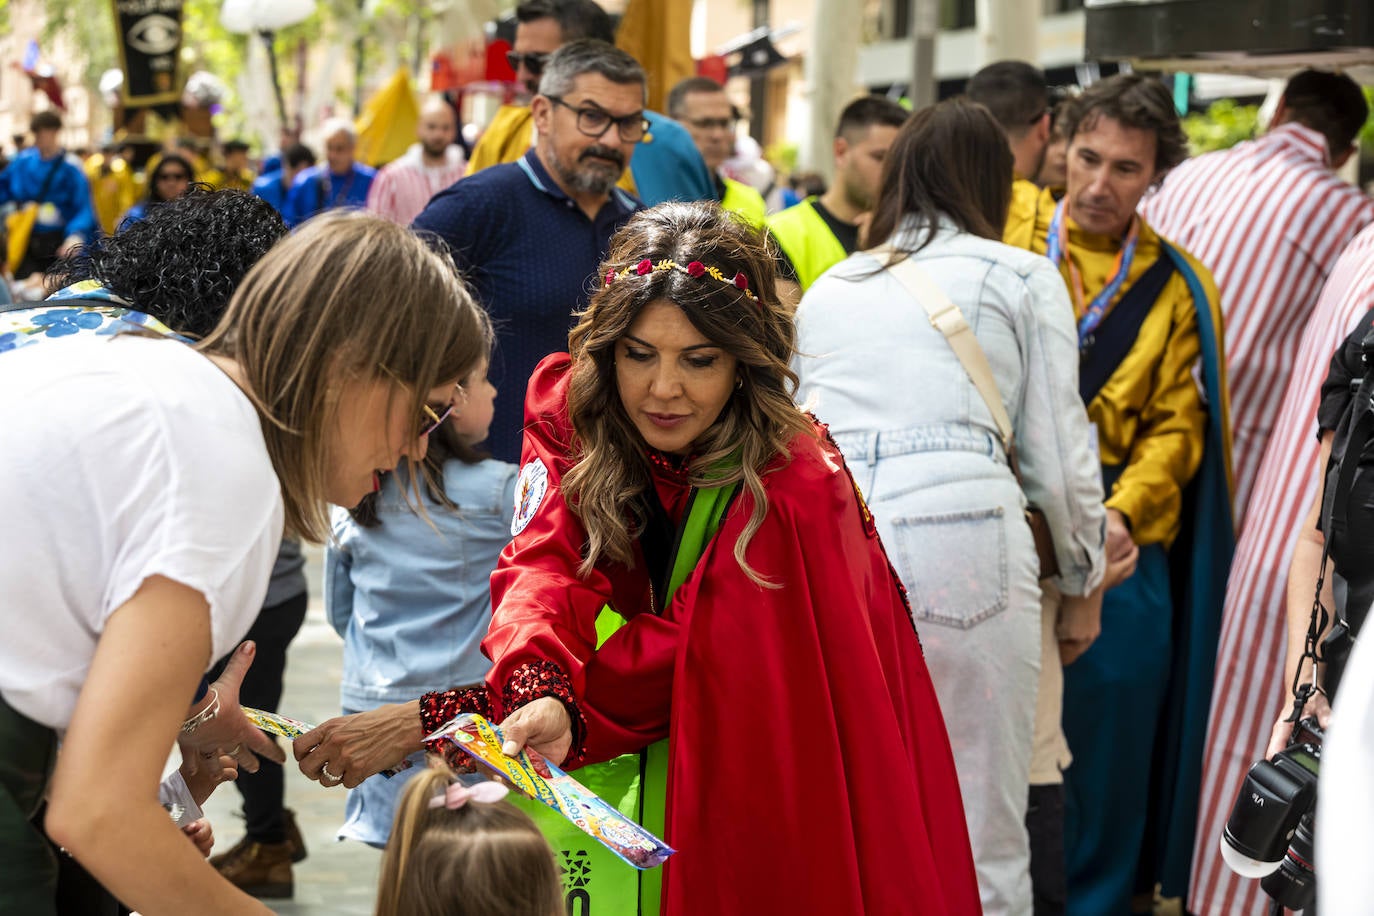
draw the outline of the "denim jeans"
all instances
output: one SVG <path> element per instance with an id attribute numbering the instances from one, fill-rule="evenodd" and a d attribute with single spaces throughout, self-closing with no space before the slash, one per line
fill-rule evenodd
<path id="1" fill-rule="evenodd" d="M 872 511 L 891 559 L 909 593 L 914 618 L 947 727 L 957 769 L 985 914 L 1031 914 L 1032 906 L 1028 837 L 1025 824 L 1032 741 L 1041 658 L 1041 596 L 1033 538 L 1023 516 L 1023 496 L 993 437 L 967 427 L 934 425 L 895 433 L 836 437 Z"/>

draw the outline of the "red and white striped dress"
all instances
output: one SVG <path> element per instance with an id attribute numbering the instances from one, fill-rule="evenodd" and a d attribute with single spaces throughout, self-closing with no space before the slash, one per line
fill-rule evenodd
<path id="1" fill-rule="evenodd" d="M 1168 175 L 1161 189 L 1141 202 L 1142 216 L 1163 236 L 1187 250 L 1211 270 L 1219 288 L 1225 325 L 1224 343 L 1231 400 L 1237 531 L 1244 532 L 1252 492 L 1290 375 L 1303 329 L 1335 260 L 1360 229 L 1374 220 L 1374 202 L 1330 170 L 1325 138 L 1318 132 L 1296 123 L 1284 123 L 1258 139 L 1189 160 Z"/>
<path id="2" fill-rule="evenodd" d="M 1256 475 L 1247 524 L 1237 543 L 1225 602 L 1204 763 L 1188 911 L 1203 916 L 1248 916 L 1266 911 L 1259 881 L 1240 878 L 1221 861 L 1217 843 L 1247 770 L 1264 753 L 1273 724 L 1285 707 L 1288 685 L 1283 684 L 1287 572 L 1300 528 L 1317 492 L 1319 446 L 1316 421 L 1320 387 L 1335 351 L 1374 303 L 1374 225 L 1362 231 L 1337 260 L 1298 345 L 1290 382 L 1277 398 L 1279 407 L 1270 444 Z"/>
<path id="3" fill-rule="evenodd" d="M 419 144 L 415 144 L 400 158 L 380 169 L 370 186 L 366 207 L 369 211 L 408 227 L 433 196 L 463 177 L 466 166 L 466 160 L 460 147 L 452 145 L 447 148 L 445 164 L 439 167 L 425 167 Z"/>

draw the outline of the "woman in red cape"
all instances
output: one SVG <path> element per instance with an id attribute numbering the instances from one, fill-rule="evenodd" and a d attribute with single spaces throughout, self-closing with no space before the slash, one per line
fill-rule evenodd
<path id="1" fill-rule="evenodd" d="M 678 851 L 664 866 L 661 912 L 670 916 L 776 913 L 976 915 L 982 911 L 948 737 L 901 587 L 889 564 L 871 519 L 827 430 L 793 405 L 794 327 L 774 288 L 772 262 L 758 234 L 708 204 L 666 204 L 637 215 L 613 239 L 601 287 L 570 337 L 572 354 L 547 357 L 530 380 L 513 540 L 492 577 L 494 619 L 483 647 L 494 663 L 485 691 L 455 690 L 424 697 L 418 707 L 424 734 L 464 710 L 489 711 L 501 722 L 510 752 L 526 744 L 572 770 L 668 740 L 665 840 Z M 666 602 L 669 566 L 697 491 L 731 485 L 737 493 L 691 572 Z M 360 773 L 387 762 L 363 763 L 326 725 L 301 739 Z M 607 606 L 627 620 L 609 639 L 596 626 Z"/>

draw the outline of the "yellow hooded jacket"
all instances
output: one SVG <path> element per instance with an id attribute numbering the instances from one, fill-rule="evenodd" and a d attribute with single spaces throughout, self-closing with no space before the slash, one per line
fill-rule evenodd
<path id="1" fill-rule="evenodd" d="M 1104 504 L 1127 517 L 1136 544 L 1171 543 L 1179 532 L 1183 490 L 1196 472 L 1202 458 L 1207 410 L 1194 372 L 1201 355 L 1195 307 L 1186 279 L 1176 271 L 1170 278 L 1141 327 L 1135 343 L 1086 410 L 1098 433 L 1100 458 L 1104 466 L 1125 466 Z M 1066 218 L 1069 256 L 1080 272 L 1088 301 L 1108 283 L 1121 241 L 1081 230 L 1071 218 Z M 1033 211 L 1013 203 L 1004 235 L 1006 242 L 1043 254 L 1047 248 L 1048 229 L 1057 201 L 1048 189 L 1040 194 Z M 1136 251 L 1123 291 L 1110 305 L 1108 314 L 1126 291 L 1164 254 L 1159 237 L 1143 220 Z M 1222 327 L 1218 291 L 1209 270 L 1184 253 L 1207 292 L 1215 326 Z M 1067 285 L 1070 281 L 1067 260 L 1059 266 Z"/>

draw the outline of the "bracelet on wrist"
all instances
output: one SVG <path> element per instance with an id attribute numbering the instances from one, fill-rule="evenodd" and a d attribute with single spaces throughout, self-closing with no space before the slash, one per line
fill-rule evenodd
<path id="1" fill-rule="evenodd" d="M 210 702 L 197 713 L 185 720 L 181 726 L 181 732 L 186 735 L 194 732 L 197 728 L 215 717 L 219 710 L 219 696 L 217 690 L 213 687 L 208 691 L 212 695 Z"/>

